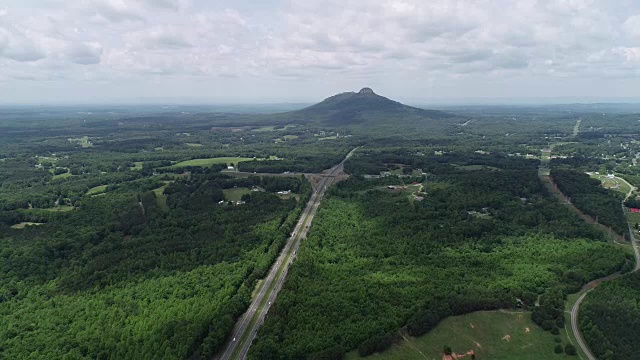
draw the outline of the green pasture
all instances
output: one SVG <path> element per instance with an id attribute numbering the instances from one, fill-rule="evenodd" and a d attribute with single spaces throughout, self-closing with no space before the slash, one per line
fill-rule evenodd
<path id="1" fill-rule="evenodd" d="M 477 359 L 508 360 L 571 359 L 578 358 L 562 354 L 555 354 L 554 349 L 557 344 L 554 340 L 554 335 L 544 331 L 531 320 L 530 312 L 484 311 L 458 316 L 450 317 L 442 321 L 435 329 L 424 335 L 416 338 L 404 335 L 399 342 L 383 353 L 371 355 L 366 359 L 379 360 L 438 360 L 443 359 L 443 346 L 449 346 L 457 354 L 464 354 L 470 351 L 474 352 Z M 352 351 L 344 358 L 348 360 L 361 359 L 356 350 Z M 568 342 L 566 336 L 561 331 L 562 346 Z M 465 359 L 471 358 L 466 355 Z"/>

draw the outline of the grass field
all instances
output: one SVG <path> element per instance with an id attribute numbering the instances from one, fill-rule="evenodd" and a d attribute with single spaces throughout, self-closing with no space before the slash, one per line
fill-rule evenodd
<path id="1" fill-rule="evenodd" d="M 11 228 L 14 229 L 23 229 L 27 226 L 34 226 L 43 225 L 43 223 L 29 222 L 20 222 L 22 223 L 12 225 Z"/>
<path id="2" fill-rule="evenodd" d="M 180 162 L 175 164 L 170 167 L 175 168 L 191 166 L 210 167 L 215 164 L 232 164 L 230 163 L 236 164 L 240 162 L 249 161 L 255 160 L 253 158 L 235 157 L 220 157 L 216 158 L 196 159 Z"/>
<path id="3" fill-rule="evenodd" d="M 131 170 L 141 170 L 143 166 L 143 162 L 134 162 L 134 166 L 129 169 Z"/>
<path id="4" fill-rule="evenodd" d="M 338 137 L 334 135 L 335 136 L 331 136 L 323 137 L 318 138 L 318 140 L 322 141 L 329 140 L 333 140 L 338 139 Z"/>
<path id="5" fill-rule="evenodd" d="M 299 136 L 295 135 L 287 135 L 283 136 L 283 139 L 286 140 L 294 140 L 299 138 Z"/>
<path id="6" fill-rule="evenodd" d="M 163 193 L 168 184 L 172 183 L 174 181 L 164 181 L 165 185 L 162 186 L 153 190 L 154 194 L 155 192 L 156 198 L 157 206 L 163 210 L 168 210 L 167 201 L 166 197 Z"/>
<path id="7" fill-rule="evenodd" d="M 383 353 L 371 355 L 366 359 L 385 360 L 423 360 L 442 359 L 444 345 L 450 346 L 454 352 L 461 354 L 473 350 L 477 359 L 506 360 L 572 359 L 580 358 L 554 353 L 554 349 L 557 344 L 554 340 L 554 335 L 544 331 L 530 320 L 530 312 L 512 312 L 488 311 L 486 312 L 476 312 L 460 316 L 450 317 L 441 322 L 434 330 L 418 338 L 413 338 L 409 336 Z M 344 358 L 348 360 L 361 359 L 356 351 L 352 351 Z M 567 343 L 566 335 L 561 331 L 562 345 Z"/>
<path id="8" fill-rule="evenodd" d="M 640 213 L 635 213 L 629 212 L 627 213 L 626 213 L 629 224 L 630 223 L 635 225 L 636 223 L 640 223 Z"/>
<path id="9" fill-rule="evenodd" d="M 225 200 L 230 201 L 240 201 L 243 195 L 252 193 L 250 192 L 252 191 L 248 188 L 242 187 L 237 188 L 223 189 L 224 194 Z"/>
<path id="10" fill-rule="evenodd" d="M 96 195 L 105 192 L 108 186 L 109 185 L 100 185 L 90 189 L 87 191 L 87 195 Z"/>
<path id="11" fill-rule="evenodd" d="M 55 206 L 50 208 L 38 209 L 36 210 L 42 210 L 56 212 L 65 212 L 74 210 L 74 207 L 72 206 L 65 205 L 61 205 L 59 206 Z"/>
<path id="12" fill-rule="evenodd" d="M 640 223 L 640 213 L 636 213 L 628 212 L 626 214 L 628 223 L 635 229 L 635 225 Z M 636 238 L 640 238 L 640 234 L 637 229 L 634 232 Z"/>
<path id="13" fill-rule="evenodd" d="M 463 166 L 458 166 L 459 169 L 461 169 L 469 171 L 487 170 L 496 171 L 500 171 L 500 169 L 495 167 L 482 165 L 465 165 Z"/>
<path id="14" fill-rule="evenodd" d="M 290 193 L 288 194 L 277 194 L 277 196 L 281 199 L 286 200 L 291 198 L 295 198 L 298 203 L 300 199 L 300 195 L 294 193 Z"/>
<path id="15" fill-rule="evenodd" d="M 185 143 L 186 146 L 190 147 L 194 147 L 198 148 L 199 147 L 203 147 L 203 144 L 197 143 Z"/>
<path id="16" fill-rule="evenodd" d="M 66 173 L 55 175 L 51 178 L 53 179 L 61 179 L 68 178 L 72 176 L 74 176 L 69 172 Z"/>
<path id="17" fill-rule="evenodd" d="M 85 136 L 83 137 L 75 138 L 71 138 L 67 140 L 72 143 L 76 143 L 80 145 L 81 147 L 86 148 L 91 147 L 94 145 L 90 142 L 89 137 Z"/>
<path id="18" fill-rule="evenodd" d="M 284 130 L 295 127 L 295 125 L 285 125 L 284 127 L 275 129 L 277 128 L 276 127 L 275 125 L 270 125 L 272 126 L 264 126 L 254 129 L 250 130 L 256 132 L 267 132 Z"/>
<path id="19" fill-rule="evenodd" d="M 598 179 L 602 182 L 602 186 L 608 189 L 617 191 L 622 193 L 626 195 L 630 191 L 630 187 L 623 181 L 617 178 L 609 178 L 605 175 L 599 174 L 590 174 L 591 177 Z"/>

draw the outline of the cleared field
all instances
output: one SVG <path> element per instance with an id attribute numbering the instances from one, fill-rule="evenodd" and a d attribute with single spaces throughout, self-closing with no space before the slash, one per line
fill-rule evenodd
<path id="1" fill-rule="evenodd" d="M 156 196 L 156 200 L 158 207 L 164 210 L 168 210 L 167 201 L 166 197 L 163 193 L 167 185 L 164 185 L 164 186 L 157 188 L 153 190 Z M 165 184 L 171 183 L 170 180 L 169 182 L 165 182 Z"/>
<path id="2" fill-rule="evenodd" d="M 93 145 L 89 139 L 89 137 L 87 136 L 83 136 L 85 137 L 73 138 L 68 139 L 69 142 L 78 144 L 79 145 L 84 148 L 92 147 Z"/>
<path id="3" fill-rule="evenodd" d="M 49 208 L 39 209 L 37 210 L 42 210 L 56 212 L 64 212 L 71 211 L 75 208 L 73 206 L 63 205 L 59 206 L 57 206 Z"/>
<path id="4" fill-rule="evenodd" d="M 323 137 L 318 138 L 318 140 L 322 141 L 329 140 L 333 140 L 338 139 L 338 137 L 334 135 L 335 136 L 331 136 Z"/>
<path id="5" fill-rule="evenodd" d="M 42 164 L 47 162 L 52 164 L 54 165 L 57 163 L 58 159 L 57 157 L 39 156 L 37 156 L 37 161 L 39 165 L 43 165 Z"/>
<path id="6" fill-rule="evenodd" d="M 237 188 L 224 189 L 223 191 L 225 199 L 225 200 L 230 201 L 240 201 L 243 195 L 252 193 L 250 192 L 252 191 L 248 188 L 242 187 Z"/>
<path id="7" fill-rule="evenodd" d="M 606 175 L 598 174 L 588 174 L 593 178 L 599 179 L 602 183 L 603 187 L 608 189 L 617 191 L 626 194 L 631 190 L 629 186 L 623 181 L 617 178 L 611 178 Z"/>
<path id="8" fill-rule="evenodd" d="M 629 212 L 627 213 L 626 213 L 629 224 L 630 223 L 634 225 L 637 223 L 640 223 L 640 213 L 635 213 Z"/>
<path id="9" fill-rule="evenodd" d="M 295 127 L 295 125 L 285 125 L 284 127 L 276 128 L 278 126 L 274 125 L 269 125 L 271 126 L 264 126 L 254 129 L 250 130 L 256 132 L 267 132 L 284 130 Z"/>
<path id="10" fill-rule="evenodd" d="M 105 192 L 108 186 L 109 185 L 100 185 L 90 189 L 87 191 L 87 195 L 96 195 Z"/>
<path id="11" fill-rule="evenodd" d="M 134 162 L 134 166 L 129 169 L 131 170 L 141 170 L 143 166 L 143 162 Z"/>
<path id="12" fill-rule="evenodd" d="M 12 225 L 11 228 L 14 229 L 23 229 L 28 226 L 34 226 L 43 225 L 43 223 L 29 222 L 20 222 L 22 223 Z"/>
<path id="13" fill-rule="evenodd" d="M 53 179 L 61 179 L 68 178 L 72 176 L 74 176 L 69 172 L 66 173 L 55 175 L 51 178 Z"/>
<path id="14" fill-rule="evenodd" d="M 249 161 L 255 160 L 253 158 L 235 157 L 219 157 L 217 158 L 213 158 L 197 159 L 189 160 L 177 163 L 171 166 L 173 168 L 185 167 L 192 166 L 209 167 L 215 164 L 236 164 L 240 162 Z"/>
<path id="15" fill-rule="evenodd" d="M 387 360 L 427 360 L 443 359 L 443 346 L 450 346 L 453 351 L 458 354 L 463 354 L 473 350 L 477 359 L 508 360 L 570 359 L 579 358 L 563 354 L 554 354 L 554 348 L 558 343 L 554 342 L 554 335 L 544 331 L 530 320 L 530 312 L 517 312 L 485 311 L 447 318 L 429 333 L 417 338 L 407 337 L 383 353 L 371 355 L 366 359 Z M 346 359 L 361 359 L 355 350 L 347 354 Z M 568 343 L 566 336 L 561 330 L 562 346 Z M 470 355 L 463 358 L 469 359 Z"/>
<path id="16" fill-rule="evenodd" d="M 299 203 L 300 195 L 294 193 L 290 193 L 288 194 L 277 194 L 277 196 L 281 199 L 286 200 L 291 198 L 295 198 Z"/>
<path id="17" fill-rule="evenodd" d="M 186 146 L 191 147 L 202 147 L 205 145 L 198 143 L 185 143 Z"/>
<path id="18" fill-rule="evenodd" d="M 299 138 L 299 136 L 295 135 L 287 135 L 283 136 L 283 139 L 286 140 L 294 140 Z"/>
<path id="19" fill-rule="evenodd" d="M 495 167 L 482 165 L 465 165 L 463 166 L 458 166 L 459 169 L 461 169 L 469 171 L 490 170 L 493 171 L 500 171 L 500 169 Z"/>

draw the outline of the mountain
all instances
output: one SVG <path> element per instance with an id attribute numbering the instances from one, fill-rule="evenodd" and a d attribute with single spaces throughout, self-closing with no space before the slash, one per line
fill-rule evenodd
<path id="1" fill-rule="evenodd" d="M 406 120 L 418 121 L 426 119 L 436 120 L 455 117 L 454 115 L 444 112 L 433 110 L 428 110 L 412 107 L 376 94 L 371 88 L 366 87 L 357 92 L 346 92 L 332 96 L 317 104 L 291 113 L 291 115 L 319 120 L 329 125 L 346 125 L 380 121 L 395 122 Z"/>

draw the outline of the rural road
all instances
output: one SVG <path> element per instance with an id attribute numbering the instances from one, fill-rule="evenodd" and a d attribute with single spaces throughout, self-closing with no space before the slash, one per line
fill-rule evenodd
<path id="1" fill-rule="evenodd" d="M 610 276 L 606 278 L 596 280 L 585 286 L 590 288 L 580 296 L 571 309 L 571 327 L 578 344 L 586 356 L 590 360 L 598 360 L 591 352 L 583 338 L 578 325 L 578 318 L 579 308 L 584 299 L 589 292 L 598 285 L 603 282 L 614 279 L 620 276 Z M 633 248 L 636 261 L 634 269 L 631 273 L 636 272 L 640 269 L 640 251 L 638 248 L 638 241 L 634 234 L 634 229 L 630 226 L 629 227 L 630 240 Z M 635 187 L 622 178 L 616 177 L 618 179 L 626 183 L 630 188 L 629 192 L 627 193 L 623 203 L 629 198 L 635 189 Z M 624 213 L 624 204 L 622 204 L 623 210 Z"/>
<path id="2" fill-rule="evenodd" d="M 239 359 L 245 359 L 251 345 L 269 309 L 273 303 L 285 280 L 290 265 L 297 253 L 301 240 L 305 238 L 314 217 L 326 190 L 335 180 L 336 175 L 342 173 L 345 161 L 352 155 L 357 148 L 353 148 L 341 162 L 322 174 L 322 178 L 316 187 L 299 220 L 286 244 L 264 280 L 259 286 L 258 292 L 247 310 L 240 318 L 234 327 L 230 340 L 223 353 L 215 358 L 220 360 Z"/>

